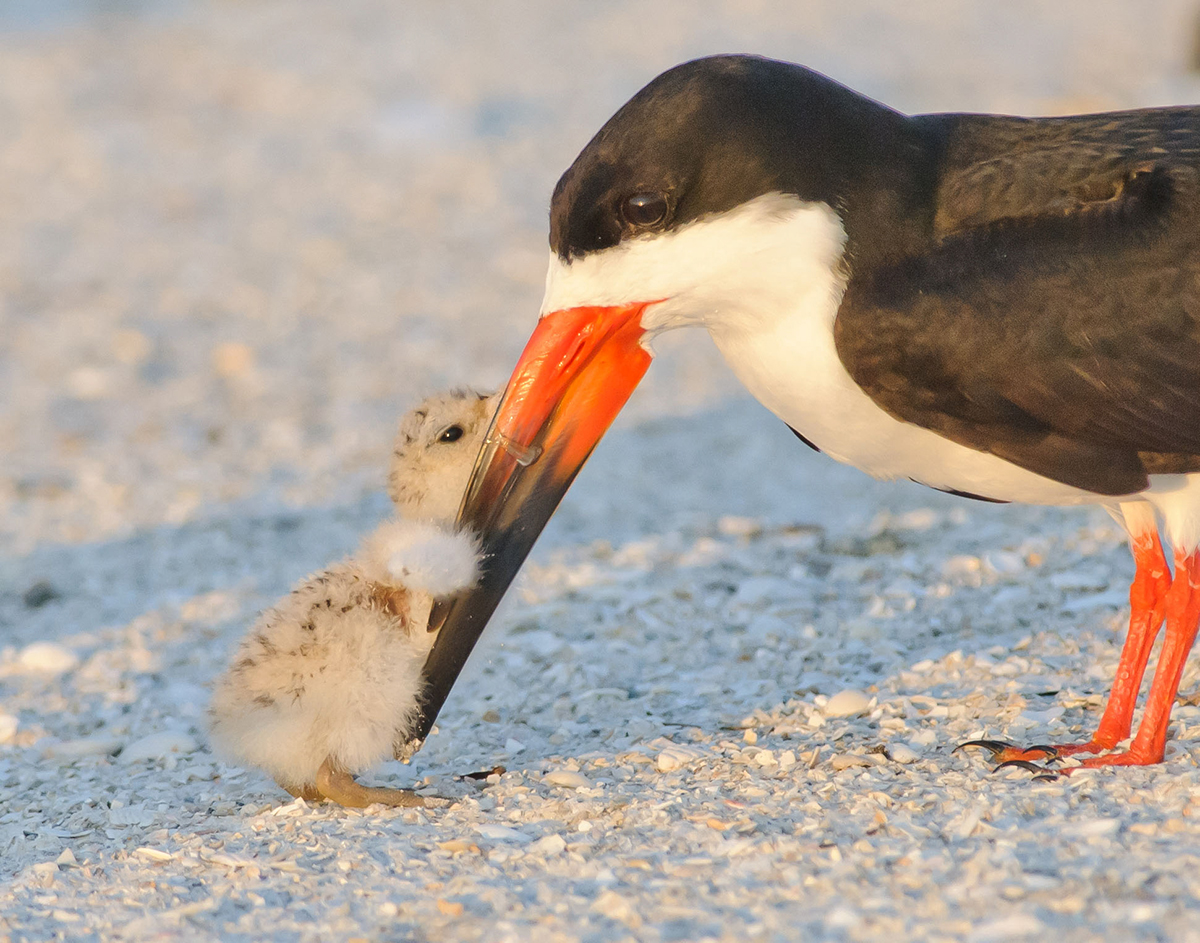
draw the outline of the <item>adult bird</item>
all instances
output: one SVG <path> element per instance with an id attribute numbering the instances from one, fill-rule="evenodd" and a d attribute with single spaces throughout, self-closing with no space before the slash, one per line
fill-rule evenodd
<path id="1" fill-rule="evenodd" d="M 1027 749 L 985 740 L 1002 761 L 1109 750 L 1126 738 L 1152 643 L 1165 620 L 1165 638 L 1138 733 L 1127 751 L 1085 759 L 1084 766 L 1161 762 L 1169 717 L 1200 612 L 1200 106 L 1051 118 L 959 114 L 903 115 L 801 66 L 750 56 L 718 56 L 682 64 L 653 80 L 606 123 L 557 183 L 550 211 L 550 265 L 540 320 L 512 375 L 459 515 L 482 535 L 489 562 L 481 587 L 451 605 L 428 663 L 424 725 L 428 727 L 492 611 L 563 493 L 651 363 L 650 340 L 664 330 L 705 327 L 743 385 L 814 448 L 881 478 L 906 478 L 939 489 L 996 502 L 1103 506 L 1125 521 L 1136 563 L 1130 627 L 1108 704 L 1094 736 L 1085 743 Z M 1159 521 L 1174 551 L 1174 576 L 1160 544 Z"/>

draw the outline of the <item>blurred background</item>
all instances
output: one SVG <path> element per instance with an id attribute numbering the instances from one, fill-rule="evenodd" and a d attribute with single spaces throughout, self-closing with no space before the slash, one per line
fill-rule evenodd
<path id="1" fill-rule="evenodd" d="M 1192 0 L 1045 0 L 889 2 L 841 0 L 664 0 L 657 2 L 298 0 L 0 0 L 0 540 L 13 556 L 45 543 L 102 541 L 158 524 L 179 524 L 236 502 L 327 506 L 379 490 L 396 419 L 417 395 L 450 384 L 502 384 L 536 319 L 545 267 L 547 202 L 555 180 L 594 131 L 629 96 L 666 66 L 709 52 L 750 51 L 803 62 L 902 110 L 978 110 L 1044 114 L 1200 101 L 1195 59 L 1197 4 Z M 738 390 L 705 337 L 671 338 L 622 423 L 710 408 Z"/>

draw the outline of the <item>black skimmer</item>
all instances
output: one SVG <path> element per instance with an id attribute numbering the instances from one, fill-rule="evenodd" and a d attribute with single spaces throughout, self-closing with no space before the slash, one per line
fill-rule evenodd
<path id="1" fill-rule="evenodd" d="M 541 318 L 510 380 L 471 482 L 460 518 L 482 534 L 489 564 L 478 588 L 452 605 L 430 657 L 424 724 L 430 723 L 479 632 L 561 495 L 648 367 L 655 334 L 686 326 L 705 327 L 744 386 L 813 447 L 880 478 L 908 478 L 934 488 L 997 502 L 1102 505 L 1125 521 L 1136 562 L 1130 629 L 1106 711 L 1090 742 L 1029 750 L 989 742 L 1003 761 L 1108 750 L 1126 738 L 1150 648 L 1165 619 L 1165 641 L 1137 736 L 1127 751 L 1088 759 L 1085 765 L 1148 764 L 1162 760 L 1168 720 L 1200 611 L 1200 106 L 1037 119 L 971 114 L 903 115 L 804 67 L 750 56 L 720 56 L 686 63 L 654 79 L 605 124 L 559 181 L 551 204 L 549 270 Z M 1173 577 L 1159 541 L 1159 521 L 1175 552 Z"/>
<path id="2" fill-rule="evenodd" d="M 471 586 L 478 576 L 478 548 L 474 537 L 451 525 L 498 399 L 465 391 L 430 398 L 402 420 L 389 475 L 389 489 L 399 515 L 367 536 L 358 555 L 310 577 L 256 621 L 216 686 L 209 712 L 211 740 L 222 755 L 266 770 L 288 792 L 314 801 L 328 799 L 344 806 L 422 806 L 425 800 L 410 791 L 360 785 L 353 776 L 404 749 L 416 721 L 422 669 L 433 637 L 427 630 L 433 601 Z"/>

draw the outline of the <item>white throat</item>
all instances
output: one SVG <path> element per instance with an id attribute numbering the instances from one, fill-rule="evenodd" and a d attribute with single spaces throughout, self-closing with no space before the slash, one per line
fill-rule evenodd
<path id="1" fill-rule="evenodd" d="M 795 196 L 774 192 L 758 197 L 727 212 L 705 217 L 666 234 L 653 234 L 626 240 L 614 247 L 565 263 L 552 252 L 541 314 L 577 306 L 656 302 L 643 316 L 643 327 L 652 334 L 682 326 L 703 325 L 713 333 L 762 329 L 767 321 L 803 307 L 816 307 L 835 314 L 845 283 L 837 274 L 846 235 L 837 214 L 825 203 L 804 203 Z"/>
<path id="2" fill-rule="evenodd" d="M 842 262 L 847 237 L 839 215 L 826 203 L 806 203 L 794 196 L 770 192 L 730 211 L 703 218 L 670 233 L 639 237 L 566 263 L 552 253 L 542 314 L 578 306 L 654 302 L 642 317 L 648 335 L 687 325 L 704 325 L 738 378 L 759 401 L 828 455 L 880 478 L 909 478 L 933 487 L 956 490 L 997 499 L 1049 504 L 1094 502 L 1098 497 L 1029 472 L 993 455 L 961 446 L 926 429 L 899 421 L 876 405 L 848 374 L 835 349 L 833 327 L 848 277 Z"/>

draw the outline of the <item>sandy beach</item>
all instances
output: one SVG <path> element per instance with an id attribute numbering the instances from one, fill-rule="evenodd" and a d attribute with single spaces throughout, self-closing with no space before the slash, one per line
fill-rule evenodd
<path id="1" fill-rule="evenodd" d="M 255 615 L 306 574 L 346 554 L 389 510 L 383 480 L 396 421 L 421 395 L 452 385 L 502 385 L 535 322 L 546 269 L 546 208 L 555 180 L 603 120 L 660 70 L 699 54 L 745 50 L 805 63 L 902 110 L 1048 114 L 1200 102 L 1200 73 L 1191 70 L 1200 9 L 1182 0 L 894 4 L 824 0 L 629 3 L 145 0 L 16 0 L 0 8 L 0 899 L 0 940 L 861 941 L 1200 940 L 1200 705 L 1177 706 L 1165 764 L 1036 783 L 1021 769 L 993 775 L 984 757 L 953 748 L 979 736 L 1039 742 L 1079 738 L 1097 722 L 1123 637 L 1131 563 L 1122 532 L 1102 512 L 989 506 L 867 476 L 812 453 L 739 388 L 705 335 L 663 337 L 648 377 L 572 489 L 462 675 L 423 751 L 364 778 L 430 796 L 429 808 L 361 812 L 293 801 L 263 774 L 220 763 L 205 742 L 208 687 Z M 1181 691 L 1200 691 L 1194 665 Z"/>

